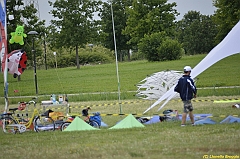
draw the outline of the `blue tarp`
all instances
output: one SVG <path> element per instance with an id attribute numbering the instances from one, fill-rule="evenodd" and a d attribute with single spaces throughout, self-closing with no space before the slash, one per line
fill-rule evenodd
<path id="1" fill-rule="evenodd" d="M 220 122 L 221 124 L 224 123 L 240 123 L 240 118 L 238 118 L 233 116 L 229 116 Z"/>
<path id="2" fill-rule="evenodd" d="M 108 127 L 108 125 L 102 121 L 101 122 L 101 127 Z"/>
<path id="3" fill-rule="evenodd" d="M 194 114 L 194 119 L 195 121 L 203 119 L 207 117 L 212 116 L 212 114 Z M 179 114 L 178 117 L 181 121 L 182 119 L 182 114 Z M 186 119 L 186 121 L 189 121 L 190 119 L 189 114 Z"/>
<path id="4" fill-rule="evenodd" d="M 211 124 L 215 124 L 217 123 L 210 118 L 206 117 L 206 118 L 198 120 L 199 121 L 195 121 L 194 125 L 198 125 Z"/>
<path id="5" fill-rule="evenodd" d="M 159 116 L 153 116 L 150 120 L 144 123 L 145 124 L 151 124 L 155 123 L 160 122 Z"/>
<path id="6" fill-rule="evenodd" d="M 212 114 L 194 114 L 194 119 L 195 121 L 205 118 L 209 116 L 212 116 Z M 145 124 L 151 124 L 160 122 L 159 116 L 153 116 L 150 120 L 144 123 Z M 182 114 L 180 114 L 176 117 L 180 120 L 182 120 Z M 190 117 L 188 115 L 186 119 L 188 121 L 190 121 Z M 167 119 L 166 121 L 168 121 Z"/>

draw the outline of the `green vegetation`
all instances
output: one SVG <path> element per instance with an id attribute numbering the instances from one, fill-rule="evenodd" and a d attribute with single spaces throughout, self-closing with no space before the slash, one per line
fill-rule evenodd
<path id="1" fill-rule="evenodd" d="M 74 96 L 69 95 L 69 101 L 88 101 L 111 100 L 118 100 L 117 90 L 118 92 L 116 72 L 116 67 L 114 63 L 110 64 L 81 66 L 80 71 L 74 67 L 63 68 L 43 70 L 37 70 L 39 94 L 39 98 L 43 100 L 45 97 L 45 100 L 50 98 L 50 94 L 79 94 Z M 142 80 L 147 76 L 159 71 L 168 70 L 181 70 L 186 65 L 195 66 L 207 55 L 195 55 L 193 56 L 185 56 L 180 60 L 161 62 L 151 62 L 143 61 L 125 62 L 119 63 L 120 88 L 121 92 L 121 99 L 135 99 L 136 90 L 137 90 L 136 84 Z M 238 54 L 224 59 L 215 64 L 198 76 L 198 79 L 196 84 L 198 88 L 209 87 L 240 86 L 239 62 L 240 55 Z M 22 99 L 21 96 L 35 96 L 35 91 L 33 71 L 29 69 L 24 72 L 21 77 L 21 81 L 18 81 L 10 75 L 8 76 L 9 86 L 9 97 L 14 97 L 18 99 L 10 99 L 10 103 L 15 103 Z M 215 88 L 199 90 L 199 96 L 212 96 L 240 95 L 240 88 L 219 89 L 213 89 Z M 0 84 L 3 89 L 3 76 L 0 76 Z M 3 91 L 1 91 L 0 96 L 3 97 Z M 5 101 L 1 97 L 1 104 Z M 18 93 L 14 93 L 14 90 L 18 90 Z"/>
<path id="2" fill-rule="evenodd" d="M 93 113 L 97 111 L 103 114 L 112 113 L 116 114 L 120 112 L 128 114 L 143 113 L 154 101 L 137 100 L 135 96 L 136 84 L 146 77 L 156 72 L 167 70 L 181 70 L 185 65 L 196 66 L 206 55 L 183 56 L 180 60 L 159 62 L 147 62 L 146 60 L 123 63 L 119 63 L 119 70 L 122 105 L 119 104 L 117 92 L 118 88 L 115 63 L 108 64 L 81 66 L 80 70 L 78 63 L 91 62 L 96 62 L 93 57 L 99 60 L 110 61 L 107 56 L 91 56 L 78 55 L 79 47 L 84 46 L 88 43 L 96 44 L 100 43 L 113 51 L 112 39 L 111 16 L 103 12 L 110 12 L 109 4 L 103 8 L 102 23 L 91 21 L 92 11 L 99 9 L 97 4 L 83 3 L 87 6 L 81 7 L 76 0 L 70 5 L 65 5 L 65 1 L 49 2 L 51 6 L 63 9 L 63 11 L 52 9 L 52 16 L 59 17 L 59 21 L 55 21 L 47 28 L 43 27 L 44 21 L 39 21 L 35 15 L 36 11 L 32 5 L 19 10 L 23 4 L 18 1 L 12 1 L 7 5 L 8 13 L 14 13 L 15 20 L 10 22 L 7 29 L 10 33 L 17 24 L 25 23 L 19 18 L 23 16 L 29 25 L 25 26 L 26 33 L 34 28 L 41 34 L 35 39 L 45 39 L 45 32 L 47 33 L 46 42 L 55 52 L 60 53 L 63 46 L 70 52 L 76 51 L 77 58 L 82 56 L 83 61 L 76 60 L 77 68 L 71 67 L 45 70 L 41 69 L 37 70 L 39 94 L 39 101 L 49 99 L 51 94 L 68 94 L 71 107 L 71 114 L 80 113 L 82 108 L 90 105 Z M 22 134 L 4 134 L 0 129 L 0 158 L 8 159 L 17 158 L 36 159 L 40 158 L 49 159 L 56 158 L 63 159 L 67 158 L 76 159 L 82 158 L 87 159 L 103 158 L 108 159 L 137 158 L 135 159 L 183 158 L 190 159 L 201 158 L 205 155 L 209 155 L 208 158 L 214 158 L 219 155 L 226 155 L 239 157 L 240 123 L 193 126 L 189 124 L 185 127 L 180 127 L 180 121 L 175 122 L 166 122 L 147 125 L 143 128 L 112 130 L 103 127 L 98 131 L 60 132 L 62 131 L 37 133 L 33 132 L 26 132 Z M 175 9 L 170 12 L 171 8 L 176 6 L 176 3 L 166 5 L 166 0 L 160 1 L 145 1 L 141 4 L 134 0 L 132 4 L 125 3 L 125 1 L 113 1 L 113 7 L 116 25 L 116 38 L 121 48 L 117 48 L 120 58 L 126 56 L 120 53 L 132 48 L 136 51 L 136 47 L 145 34 L 150 35 L 155 32 L 165 31 L 172 37 L 177 37 L 180 43 L 185 45 L 185 50 L 193 50 L 186 52 L 194 54 L 203 53 L 213 46 L 213 42 L 218 43 L 236 23 L 239 11 L 233 8 L 239 8 L 238 2 L 218 0 L 213 4 L 218 8 L 214 19 L 219 25 L 219 31 L 216 38 L 216 28 L 209 30 L 206 26 L 215 26 L 211 17 L 203 17 L 203 26 L 194 21 L 190 28 L 179 25 L 180 29 L 187 29 L 185 35 L 180 32 L 174 34 L 175 27 L 174 20 L 177 13 Z M 199 75 L 197 82 L 197 88 L 213 87 L 213 88 L 199 89 L 197 100 L 235 99 L 240 97 L 240 84 L 239 63 L 240 53 L 220 61 Z M 16 107 L 17 102 L 30 100 L 31 96 L 35 96 L 35 91 L 33 70 L 29 68 L 21 75 L 21 82 L 9 75 L 8 79 L 9 85 L 10 108 Z M 212 119 L 219 123 L 224 118 L 219 115 L 236 115 L 240 117 L 239 109 L 234 109 L 230 106 L 234 103 L 215 103 L 209 102 L 193 102 L 195 113 L 213 114 Z M 111 127 L 126 116 L 102 116 L 103 121 Z M 43 67 L 43 52 L 38 48 L 43 48 L 40 44 L 42 40 L 36 40 L 37 63 L 39 67 Z M 164 109 L 177 109 L 181 113 L 182 105 L 180 101 L 173 100 L 166 104 Z M 71 54 L 67 54 L 67 62 L 59 59 L 60 66 L 75 66 L 75 61 L 71 59 Z M 25 49 L 30 56 L 32 36 L 27 36 Z M 188 42 L 205 40 L 200 47 L 182 41 L 185 36 Z M 4 109 L 3 91 L 0 91 L 0 110 Z M 159 106 L 157 106 L 144 115 L 151 116 L 156 113 Z M 3 76 L 0 76 L 0 87 L 3 88 Z M 233 88 L 218 89 L 215 87 L 224 87 L 233 85 Z M 135 4 L 127 10 L 121 9 L 121 3 L 123 8 Z M 148 10 L 146 4 L 151 5 L 154 10 Z M 8 50 L 14 50 L 17 46 L 11 45 Z M 227 23 L 222 23 L 222 19 L 227 19 Z M 54 111 L 64 111 L 55 107 Z M 42 111 L 40 104 L 38 102 L 38 108 Z M 58 28 L 62 28 L 61 32 L 57 32 Z M 104 31 L 98 36 L 99 30 Z M 195 21 L 198 17 L 189 19 Z M 125 36 L 121 33 L 124 28 Z M 82 16 L 87 11 L 87 16 Z M 194 34 L 197 29 L 199 34 Z M 130 40 L 126 35 L 131 35 Z M 134 56 L 138 57 L 142 54 L 138 54 Z M 53 66 L 54 62 L 48 64 Z M 161 7 L 156 7 L 161 3 Z M 28 60 L 31 61 L 31 55 Z M 149 52 L 153 54 L 157 52 Z"/>
<path id="3" fill-rule="evenodd" d="M 148 36 L 149 35 L 145 35 L 138 44 L 139 51 L 140 53 L 145 55 L 145 58 L 149 61 L 167 61 L 180 59 L 182 57 L 183 51 L 180 50 L 182 50 L 181 45 L 177 40 L 172 40 L 171 38 L 167 37 L 165 32 L 160 32 L 158 33 L 154 33 Z"/>
<path id="4" fill-rule="evenodd" d="M 70 158 L 75 159 L 79 158 L 90 159 L 96 158 L 113 159 L 131 158 L 146 159 L 146 158 L 153 159 L 164 158 L 168 159 L 179 158 L 191 159 L 196 158 L 201 158 L 205 155 L 239 155 L 240 123 L 226 124 L 222 124 L 195 126 L 191 126 L 189 122 L 186 127 L 180 127 L 180 121 L 177 122 L 166 122 L 147 125 L 143 128 L 122 129 L 116 130 L 109 130 L 105 126 L 98 131 L 87 131 L 65 132 L 60 131 L 39 133 L 31 132 L 26 132 L 22 134 L 4 134 L 0 130 L 0 153 L 5 159 L 20 158 L 30 159 L 33 158 L 40 158 L 51 159 L 57 156 L 59 159 Z M 239 110 L 231 108 L 232 103 L 195 102 L 193 102 L 195 113 L 213 114 L 213 120 L 219 122 L 225 119 L 219 115 L 240 115 Z M 122 104 L 123 113 L 141 113 L 153 103 L 150 101 Z M 105 102 L 108 105 L 102 106 L 92 106 L 92 112 L 100 111 L 102 114 L 111 113 L 118 113 L 119 105 L 110 105 L 112 102 Z M 126 116 L 102 116 L 103 121 L 111 127 L 115 124 Z M 177 109 L 181 114 L 182 106 L 182 102 L 178 101 L 170 101 L 159 113 L 167 109 Z M 72 103 L 70 105 L 77 106 L 99 104 L 105 103 L 104 102 L 90 102 Z M 230 97 L 222 97 L 196 98 L 199 99 L 216 99 L 237 98 L 237 95 Z M 146 116 L 157 113 L 157 107 L 149 112 Z M 79 113 L 82 108 L 74 108 L 72 113 Z"/>
<path id="5" fill-rule="evenodd" d="M 134 158 L 170 158 L 184 158 L 188 159 L 197 158 L 201 158 L 205 155 L 239 155 L 240 126 L 238 123 L 230 124 L 223 124 L 196 126 L 187 125 L 186 127 L 180 127 L 180 121 L 175 122 L 165 122 L 148 125 L 144 128 L 138 128 L 114 130 L 108 130 L 105 126 L 98 131 L 61 132 L 61 131 L 37 133 L 33 132 L 26 132 L 22 134 L 4 134 L 0 130 L 0 153 L 5 159 L 18 158 L 41 158 L 50 159 L 58 156 L 59 159 L 68 158 L 103 158 L 107 159 Z M 122 104 L 118 105 L 117 96 L 117 90 L 116 68 L 114 64 L 108 64 L 84 66 L 78 69 L 72 67 L 66 68 L 43 70 L 37 70 L 39 86 L 39 100 L 48 100 L 52 93 L 59 94 L 65 94 L 76 93 L 80 95 L 70 96 L 71 114 L 80 113 L 84 106 L 92 106 L 92 113 L 97 111 L 103 114 L 118 114 L 119 112 L 127 114 L 140 114 L 148 108 L 155 101 L 150 101 L 136 100 L 132 91 L 136 91 L 136 84 L 141 80 L 152 73 L 164 70 L 181 70 L 186 65 L 196 66 L 206 55 L 185 56 L 180 60 L 164 62 L 157 62 L 137 61 L 133 62 L 119 63 L 119 72 L 120 76 Z M 226 86 L 240 86 L 239 81 L 239 54 L 224 59 L 211 67 L 198 77 L 197 86 L 203 87 Z M 17 82 L 18 81 L 9 75 L 9 95 L 16 98 L 10 98 L 10 108 L 18 106 L 15 104 L 20 99 L 25 101 L 29 98 L 23 98 L 19 96 L 34 95 L 35 92 L 33 70 L 26 70 L 22 76 L 21 81 Z M 194 113 L 213 114 L 212 119 L 218 122 L 225 119 L 219 115 L 236 115 L 240 116 L 238 109 L 232 109 L 232 103 L 217 103 L 209 102 L 193 102 L 194 108 Z M 219 89 L 199 90 L 198 100 L 239 99 L 239 88 L 228 88 L 224 89 Z M 160 112 L 156 112 L 159 106 L 155 107 L 145 114 L 147 117 L 157 113 L 161 114 L 163 110 L 170 109 L 177 109 L 181 113 L 183 103 L 178 100 L 171 100 Z M 103 121 L 111 127 L 126 116 L 102 116 Z M 65 109 L 56 107 L 51 109 L 55 111 L 61 111 L 65 113 Z M 1 103 L 0 110 L 5 106 Z M 13 90 L 20 90 L 15 94 Z M 99 92 L 99 94 L 93 94 L 93 92 Z M 3 103 L 3 97 L 0 102 Z M 1 84 L 3 88 L 3 82 Z"/>

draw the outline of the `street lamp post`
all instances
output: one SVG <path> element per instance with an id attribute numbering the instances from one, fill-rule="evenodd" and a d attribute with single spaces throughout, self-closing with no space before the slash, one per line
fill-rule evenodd
<path id="1" fill-rule="evenodd" d="M 33 58 L 34 62 L 34 73 L 35 83 L 36 95 L 38 95 L 38 89 L 37 80 L 36 65 L 36 52 L 34 46 L 34 37 L 32 37 L 32 52 L 34 56 L 34 60 Z M 27 35 L 36 35 L 39 33 L 35 31 L 31 31 L 27 33 L 29 34 Z"/>
<path id="2" fill-rule="evenodd" d="M 57 60 L 56 56 L 57 56 L 56 52 L 53 52 L 53 54 L 55 57 L 55 61 L 56 65 L 55 68 L 57 68 Z"/>
<path id="3" fill-rule="evenodd" d="M 95 44 L 88 44 L 89 48 L 90 46 L 90 50 L 92 53 L 92 49 L 94 45 Z"/>

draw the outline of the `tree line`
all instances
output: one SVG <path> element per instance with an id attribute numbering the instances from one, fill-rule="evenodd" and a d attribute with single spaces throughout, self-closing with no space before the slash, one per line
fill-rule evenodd
<path id="1" fill-rule="evenodd" d="M 17 25 L 24 25 L 25 33 L 35 29 L 39 34 L 34 37 L 28 36 L 25 40 L 25 44 L 23 47 L 27 53 L 29 61 L 32 61 L 32 38 L 36 38 L 36 47 L 37 63 L 38 67 L 43 67 L 47 63 L 49 67 L 55 67 L 54 55 L 51 52 L 57 52 L 58 67 L 78 66 L 79 69 L 81 64 L 87 63 L 106 63 L 113 62 L 115 58 L 114 52 L 117 51 L 117 57 L 119 61 L 127 61 L 143 59 L 150 61 L 162 61 L 179 59 L 184 55 L 190 55 L 207 53 L 223 39 L 231 29 L 240 19 L 240 0 L 213 0 L 213 4 L 217 9 L 213 15 L 203 15 L 199 12 L 195 11 L 190 11 L 184 15 L 182 19 L 177 21 L 176 18 L 179 14 L 175 8 L 178 4 L 174 3 L 170 3 L 166 0 L 154 0 L 150 1 L 140 0 L 113 0 L 110 2 L 103 2 L 100 0 L 58 0 L 54 2 L 48 1 L 49 5 L 53 8 L 50 13 L 53 17 L 49 26 L 45 26 L 45 20 L 40 20 L 37 14 L 37 10 L 33 4 L 26 6 L 22 0 L 7 0 L 7 15 L 15 15 L 13 20 L 7 19 L 7 24 L 8 36 L 12 32 L 14 32 Z M 8 45 L 10 51 L 15 49 L 19 49 L 19 45 L 15 44 Z M 93 14 L 97 14 L 101 19 L 95 19 Z M 114 45 L 114 35 L 116 40 L 116 45 Z M 29 62 L 29 66 L 33 65 Z"/>

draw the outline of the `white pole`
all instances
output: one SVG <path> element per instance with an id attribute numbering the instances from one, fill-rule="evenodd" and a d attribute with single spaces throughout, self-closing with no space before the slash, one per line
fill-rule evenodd
<path id="1" fill-rule="evenodd" d="M 111 3 L 111 7 L 112 21 L 113 30 L 114 42 L 115 53 L 116 65 L 117 78 L 118 84 L 118 97 L 120 109 L 120 115 L 122 113 L 122 109 L 120 95 L 120 83 L 118 69 L 118 60 L 117 55 L 116 40 L 115 33 L 114 20 L 113 11 L 112 4 L 112 0 Z"/>

